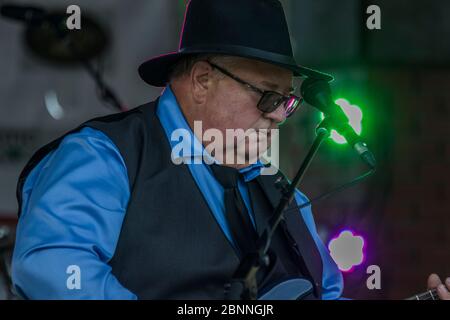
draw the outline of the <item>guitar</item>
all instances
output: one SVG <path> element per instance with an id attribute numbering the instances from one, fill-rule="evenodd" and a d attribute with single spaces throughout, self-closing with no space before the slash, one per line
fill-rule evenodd
<path id="1" fill-rule="evenodd" d="M 313 288 L 311 283 L 307 279 L 295 278 L 280 283 L 276 285 L 269 290 L 260 295 L 259 300 L 300 300 L 312 293 Z M 423 293 L 418 294 L 404 300 L 440 300 L 436 289 L 432 289 L 427 291 Z"/>
<path id="2" fill-rule="evenodd" d="M 257 300 L 300 300 L 312 293 L 313 287 L 310 281 L 300 278 L 294 278 L 282 282 L 265 291 Z"/>
<path id="3" fill-rule="evenodd" d="M 433 289 L 426 292 L 419 294 L 416 295 L 406 299 L 404 300 L 440 300 L 436 289 Z"/>

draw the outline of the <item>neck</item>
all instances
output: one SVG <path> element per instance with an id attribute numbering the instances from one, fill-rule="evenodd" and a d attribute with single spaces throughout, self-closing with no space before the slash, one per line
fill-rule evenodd
<path id="1" fill-rule="evenodd" d="M 407 300 L 440 300 L 440 299 L 436 290 L 437 289 L 433 289 L 423 293 L 421 293 L 406 299 Z"/>

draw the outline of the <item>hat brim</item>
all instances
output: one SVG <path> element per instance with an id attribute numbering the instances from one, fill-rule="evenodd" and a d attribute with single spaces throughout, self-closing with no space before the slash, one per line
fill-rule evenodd
<path id="1" fill-rule="evenodd" d="M 255 55 L 243 53 L 230 53 L 229 51 L 215 50 L 201 51 L 191 51 L 175 52 L 155 57 L 141 64 L 138 70 L 141 78 L 148 84 L 157 87 L 162 87 L 166 86 L 169 80 L 169 74 L 173 65 L 182 58 L 189 55 L 202 53 L 200 54 L 220 54 L 243 57 L 257 60 L 277 65 L 292 71 L 295 76 L 301 76 L 305 77 L 325 80 L 329 82 L 334 79 L 331 75 L 315 70 L 302 66 L 297 65 L 291 61 L 279 61 L 259 55 Z"/>

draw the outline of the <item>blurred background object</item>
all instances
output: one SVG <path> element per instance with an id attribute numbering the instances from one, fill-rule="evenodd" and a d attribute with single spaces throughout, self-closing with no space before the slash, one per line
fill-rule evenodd
<path id="1" fill-rule="evenodd" d="M 5 300 L 14 299 L 13 289 L 11 285 L 11 262 L 12 252 L 14 241 L 13 226 L 0 225 L 0 300 Z"/>
<path id="2" fill-rule="evenodd" d="M 443 0 L 420 1 L 416 0 L 377 1 L 355 0 L 283 0 L 297 62 L 333 74 L 336 79 L 332 85 L 337 100 L 356 112 L 361 131 L 378 160 L 379 168 L 377 174 L 360 185 L 315 205 L 313 209 L 320 235 L 327 246 L 347 229 L 364 239 L 363 260 L 345 273 L 345 296 L 352 298 L 379 299 L 401 299 L 424 290 L 427 275 L 433 271 L 445 276 L 450 274 L 450 188 L 449 177 L 450 143 L 449 139 L 450 81 L 450 23 L 446 16 L 450 9 L 450 2 Z M 97 47 L 86 57 L 93 68 L 88 73 L 84 64 L 57 62 L 53 53 L 58 51 L 60 59 L 64 55 L 45 30 L 31 32 L 22 24 L 0 17 L 1 60 L 0 99 L 0 225 L 7 225 L 10 240 L 16 220 L 15 186 L 21 169 L 36 149 L 64 132 L 93 117 L 117 112 L 99 97 L 98 73 L 126 107 L 132 108 L 157 97 L 162 89 L 147 86 L 138 76 L 137 66 L 149 57 L 176 50 L 185 7 L 185 0 L 110 0 L 106 1 L 18 0 L 13 3 L 34 6 L 53 12 L 65 12 L 67 6 L 75 4 L 81 8 L 82 17 L 88 17 Z M 330 140 L 322 146 L 300 188 L 310 198 L 356 176 L 364 171 L 362 164 L 348 146 Z M 306 105 L 281 128 L 281 167 L 289 177 L 294 174 L 314 136 L 314 128 L 320 122 L 321 114 Z M 381 8 L 382 30 L 367 30 L 366 25 L 366 8 L 373 3 Z M 371 265 L 379 265 L 381 270 L 381 290 L 369 290 L 366 286 L 366 268 Z M 7 286 L 7 267 L 0 266 L 0 286 Z M 0 298 L 10 298 L 8 289 L 0 289 Z"/>

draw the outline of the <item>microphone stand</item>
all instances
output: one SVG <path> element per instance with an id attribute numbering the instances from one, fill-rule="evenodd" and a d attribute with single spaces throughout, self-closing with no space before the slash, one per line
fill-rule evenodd
<path id="1" fill-rule="evenodd" d="M 284 218 L 283 213 L 294 197 L 295 191 L 298 184 L 299 184 L 323 141 L 330 136 L 330 122 L 325 118 L 316 129 L 316 137 L 297 173 L 292 182 L 290 183 L 281 178 L 277 180 L 276 185 L 281 190 L 282 196 L 277 207 L 268 223 L 268 225 L 260 237 L 257 242 L 257 251 L 249 253 L 244 257 L 233 275 L 232 281 L 225 286 L 225 298 L 228 300 L 256 300 L 258 297 L 258 291 L 257 276 L 263 267 L 268 267 L 271 262 L 268 252 L 272 239 L 277 227 Z"/>

